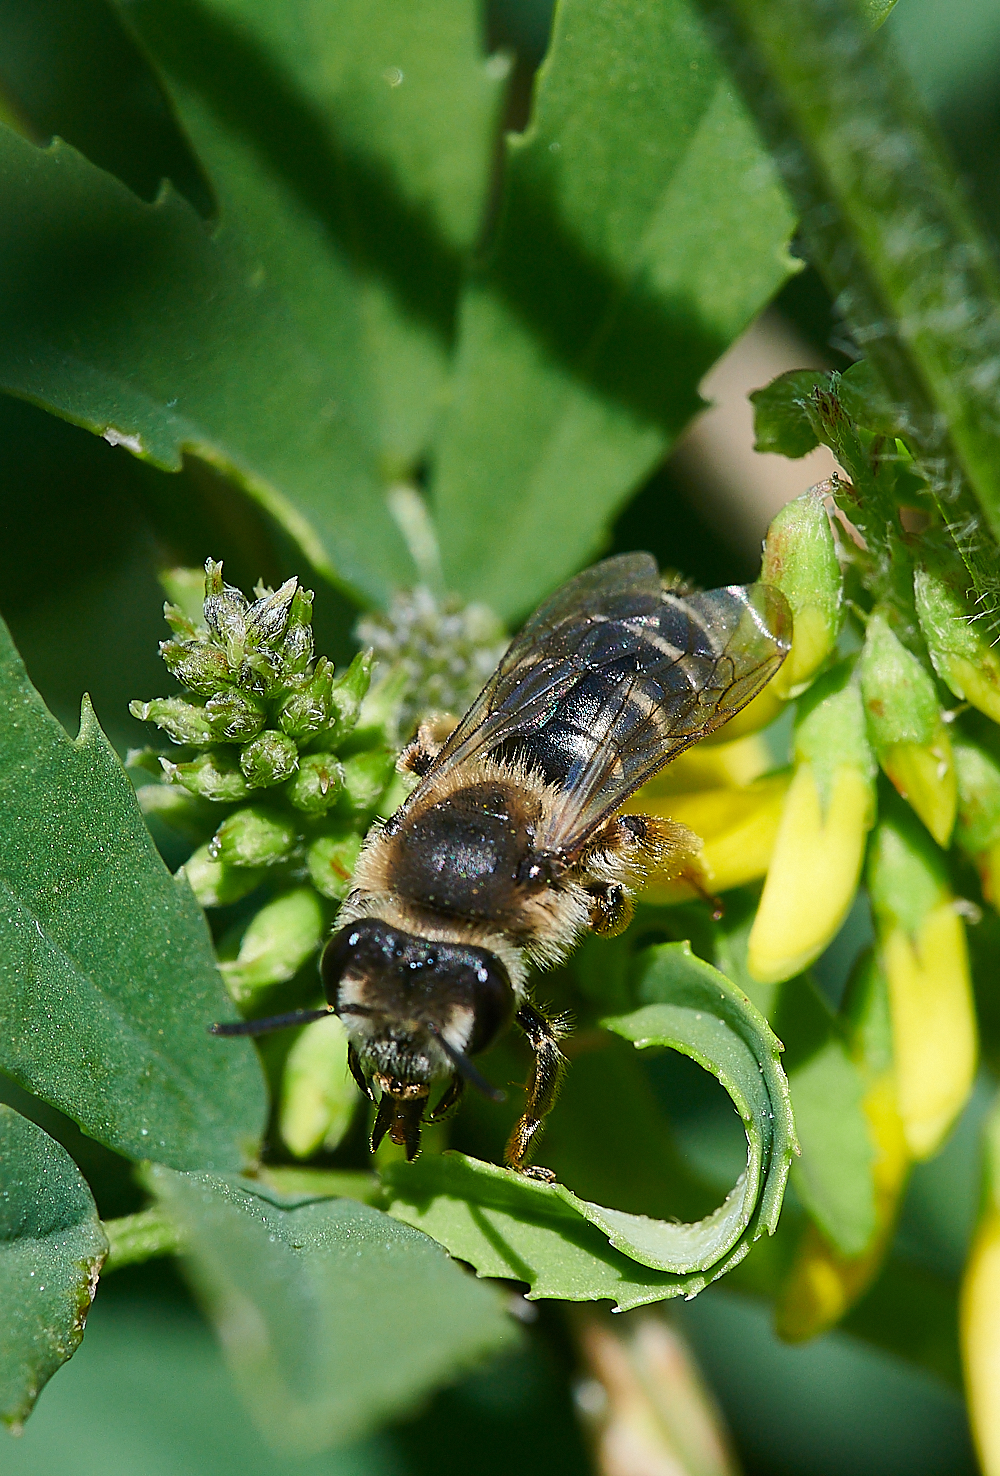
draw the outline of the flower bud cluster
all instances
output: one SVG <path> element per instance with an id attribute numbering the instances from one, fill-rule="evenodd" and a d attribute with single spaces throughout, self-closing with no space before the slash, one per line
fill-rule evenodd
<path id="1" fill-rule="evenodd" d="M 382 669 L 373 687 L 374 650 L 362 650 L 342 672 L 313 650 L 312 594 L 292 578 L 275 590 L 258 585 L 252 601 L 223 580 L 221 563 L 207 560 L 202 597 L 196 570 L 171 570 L 162 579 L 171 598 L 163 611 L 173 634 L 160 647 L 165 663 L 184 690 L 178 695 L 131 703 L 133 716 L 156 724 L 172 746 L 167 752 L 133 754 L 133 764 L 156 778 L 138 791 L 143 810 L 196 845 L 181 871 L 206 909 L 239 907 L 235 923 L 216 913 L 220 970 L 234 1002 L 249 1015 L 268 1010 L 318 1003 L 315 957 L 348 889 L 365 833 L 374 817 L 397 808 L 410 779 L 395 772 L 395 749 L 425 711 L 464 709 L 492 671 L 502 631 L 490 611 L 432 599 L 423 589 L 397 597 L 388 615 L 362 620 L 359 630 L 377 649 Z M 303 1031 L 289 1053 L 281 1087 L 279 1130 L 288 1149 L 298 1157 L 334 1147 L 349 1126 L 359 1095 L 346 1070 L 346 1043 L 338 1022 L 323 1020 Z"/>

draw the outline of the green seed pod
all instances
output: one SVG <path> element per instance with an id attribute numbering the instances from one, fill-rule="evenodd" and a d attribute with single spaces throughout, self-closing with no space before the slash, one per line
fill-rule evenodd
<path id="1" fill-rule="evenodd" d="M 335 1149 L 347 1133 L 360 1099 L 360 1093 L 348 1070 L 347 1057 L 348 1037 L 342 1021 L 334 1014 L 305 1026 L 299 1034 L 287 1057 L 282 1080 L 279 1128 L 283 1141 L 294 1156 L 306 1159 L 322 1145 L 328 1151 Z"/>
<path id="2" fill-rule="evenodd" d="M 331 701 L 331 691 L 333 683 L 333 665 L 325 658 L 321 657 L 317 662 L 313 674 L 290 691 L 278 709 L 278 720 L 285 733 L 296 739 L 301 740 L 329 726 L 334 711 Z"/>
<path id="3" fill-rule="evenodd" d="M 371 649 L 357 653 L 346 670 L 333 682 L 330 694 L 331 713 L 336 719 L 334 736 L 338 742 L 353 730 L 358 720 L 362 702 L 370 687 L 374 658 Z"/>
<path id="4" fill-rule="evenodd" d="M 315 840 L 309 848 L 306 859 L 311 880 L 318 891 L 332 900 L 342 900 L 349 891 L 354 868 L 362 843 L 362 838 L 358 831 L 345 822 Z"/>
<path id="5" fill-rule="evenodd" d="M 257 991 L 291 979 L 319 945 L 325 928 L 322 906 L 312 887 L 300 887 L 279 896 L 262 908 L 252 920 L 244 933 L 236 959 L 220 961 L 219 968 L 231 996 L 238 1004 L 245 1005 Z"/>
<path id="6" fill-rule="evenodd" d="M 227 905 L 237 901 L 255 889 L 265 877 L 266 871 L 261 868 L 234 867 L 212 858 L 209 844 L 201 845 L 180 869 L 178 874 L 186 877 L 199 903 L 204 907 L 215 907 Z"/>
<path id="7" fill-rule="evenodd" d="M 212 695 L 233 681 L 233 671 L 224 651 L 216 645 L 196 640 L 160 642 L 160 653 L 169 671 L 190 691 L 203 695 Z"/>
<path id="8" fill-rule="evenodd" d="M 297 838 L 294 818 L 262 806 L 248 806 L 231 814 L 223 821 L 209 845 L 209 858 L 237 867 L 259 867 L 273 865 L 285 859 L 294 846 Z"/>
<path id="9" fill-rule="evenodd" d="M 394 755 L 386 749 L 371 749 L 343 760 L 344 790 L 345 798 L 352 810 L 363 815 L 374 810 L 394 771 Z"/>
<path id="10" fill-rule="evenodd" d="M 251 788 L 271 787 L 283 782 L 294 774 L 298 766 L 298 750 L 295 742 L 284 734 L 269 729 L 264 731 L 240 750 L 240 766 Z"/>
<path id="11" fill-rule="evenodd" d="M 142 721 L 151 721 L 167 734 L 174 743 L 193 747 L 206 747 L 217 741 L 211 722 L 204 707 L 189 703 L 180 698 L 173 697 L 145 701 L 132 701 L 128 707 L 131 715 Z"/>
<path id="12" fill-rule="evenodd" d="M 934 681 L 919 659 L 899 641 L 883 611 L 877 608 L 869 618 L 865 644 L 860 661 L 860 674 L 869 734 L 879 763 L 903 798 L 908 801 L 940 845 L 947 846 L 954 825 L 956 798 L 956 777 L 949 732 L 943 721 Z"/>
<path id="13" fill-rule="evenodd" d="M 243 693 L 230 688 L 218 692 L 207 701 L 206 706 L 212 729 L 217 739 L 245 742 L 255 737 L 262 729 L 266 720 L 266 715 L 261 705 Z"/>
<path id="14" fill-rule="evenodd" d="M 787 699 L 797 697 L 807 688 L 836 646 L 842 618 L 843 581 L 830 522 L 821 499 L 811 491 L 785 505 L 772 521 L 766 537 L 760 581 L 782 590 L 793 612 L 793 646 L 787 658 L 770 685 L 774 695 Z"/>
<path id="15" fill-rule="evenodd" d="M 313 600 L 313 591 L 300 589 L 296 591 L 289 614 L 288 628 L 281 646 L 281 660 L 285 680 L 305 673 L 314 652 L 313 633 L 311 627 Z"/>
<path id="16" fill-rule="evenodd" d="M 301 759 L 298 772 L 289 783 L 286 792 L 291 803 L 297 808 L 308 814 L 316 816 L 324 814 L 336 801 L 343 787 L 343 767 L 331 754 L 319 753 L 305 756 Z"/>
<path id="17" fill-rule="evenodd" d="M 243 774 L 227 753 L 216 748 L 205 752 L 189 763 L 174 764 L 165 759 L 161 759 L 162 766 L 170 781 L 181 785 L 191 793 L 208 800 L 225 803 L 237 801 L 249 795 L 249 787 Z"/>
<path id="18" fill-rule="evenodd" d="M 921 626 L 935 670 L 956 697 L 973 705 L 995 722 L 1000 723 L 1000 652 L 973 617 L 959 590 L 928 568 L 922 567 L 915 571 L 914 588 L 917 611 Z"/>

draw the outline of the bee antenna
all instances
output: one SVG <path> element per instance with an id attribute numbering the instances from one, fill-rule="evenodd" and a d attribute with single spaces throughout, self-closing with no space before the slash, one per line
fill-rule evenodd
<path id="1" fill-rule="evenodd" d="M 462 1077 L 479 1092 L 490 1100 L 499 1103 L 506 1101 L 506 1093 L 490 1084 L 466 1055 L 451 1044 L 444 1036 L 439 1028 L 433 1022 L 423 1022 L 425 1028 L 436 1040 Z"/>
<path id="2" fill-rule="evenodd" d="M 321 1008 L 294 1011 L 274 1016 L 242 1021 L 216 1022 L 208 1027 L 209 1033 L 216 1036 L 255 1036 L 321 1019 L 334 1012 L 330 1005 Z"/>

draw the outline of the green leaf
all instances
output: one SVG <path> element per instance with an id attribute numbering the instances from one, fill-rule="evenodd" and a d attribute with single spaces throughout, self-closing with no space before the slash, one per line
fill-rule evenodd
<path id="1" fill-rule="evenodd" d="M 256 1149 L 266 1112 L 263 1076 L 250 1043 L 216 1041 L 206 1034 L 210 1022 L 234 1015 L 215 967 L 207 927 L 186 881 L 172 879 L 155 851 L 127 778 L 85 698 L 79 737 L 73 742 L 43 705 L 0 621 L 0 1066 L 21 1085 L 73 1118 L 90 1136 L 135 1160 L 155 1156 L 175 1166 L 239 1167 Z"/>
<path id="2" fill-rule="evenodd" d="M 224 1353 L 254 1418 L 274 1446 L 306 1454 L 340 1443 L 396 1415 L 485 1355 L 512 1343 L 517 1335 L 494 1293 L 466 1275 L 427 1239 L 357 1200 L 285 1196 L 254 1181 L 174 1172 L 155 1165 L 148 1173 L 149 1186 L 182 1233 L 187 1267 L 196 1291 L 219 1334 Z"/>
<path id="3" fill-rule="evenodd" d="M 315 235 L 339 286 L 338 297 L 323 306 L 289 272 L 288 297 L 303 317 L 324 306 L 315 340 L 330 332 L 332 314 L 353 325 L 382 470 L 387 476 L 410 475 L 426 447 L 444 395 L 463 259 L 480 234 L 507 69 L 507 59 L 482 57 L 479 8 L 470 0 L 437 0 L 419 5 L 383 0 L 347 0 L 323 8 L 302 0 L 274 5 L 265 0 L 120 0 L 121 10 L 162 69 L 191 139 L 246 242 L 262 245 L 274 230 L 268 217 L 283 214 L 282 228 Z M 256 184 L 246 185 L 247 166 L 264 182 L 269 175 L 285 201 L 276 208 Z M 350 363 L 341 368 L 341 393 L 350 396 Z"/>
<path id="4" fill-rule="evenodd" d="M 0 1104 L 0 1303 L 4 1308 L 0 1334 L 0 1420 L 17 1433 L 46 1382 L 79 1346 L 107 1247 L 92 1195 L 70 1155 L 45 1132 L 4 1104 Z"/>
<path id="5" fill-rule="evenodd" d="M 816 390 L 827 388 L 834 377 L 827 371 L 813 370 L 793 370 L 782 374 L 765 387 L 750 393 L 749 398 L 754 407 L 755 451 L 763 453 L 780 454 L 793 459 L 803 457 L 818 445 L 818 437 L 808 410 L 808 402 Z"/>
<path id="6" fill-rule="evenodd" d="M 858 1256 L 867 1248 L 877 1228 L 873 1171 L 875 1153 L 863 1107 L 864 1083 L 843 1039 L 836 1033 L 829 1013 L 806 975 L 787 981 L 781 988 L 772 1020 L 786 1047 L 785 1062 L 801 1155 L 792 1165 L 792 1183 L 811 1217 L 844 1256 Z"/>
<path id="7" fill-rule="evenodd" d="M 553 41 L 537 82 L 532 122 L 528 134 L 510 139 L 499 229 L 484 271 L 471 282 L 463 300 L 453 409 L 442 432 L 433 487 L 448 583 L 510 617 L 594 554 L 615 511 L 700 407 L 697 382 L 793 270 L 785 249 L 794 221 L 774 170 L 687 0 L 636 7 L 621 0 L 567 0 L 557 8 Z"/>
<path id="8" fill-rule="evenodd" d="M 581 1199 L 562 1184 L 544 1184 L 454 1153 L 393 1166 L 384 1175 L 391 1213 L 441 1240 L 453 1254 L 471 1262 L 481 1275 L 510 1277 L 530 1283 L 530 1296 L 586 1300 L 612 1297 L 620 1310 L 678 1295 L 692 1296 L 739 1261 L 764 1229 L 775 1230 L 795 1139 L 785 1080 L 778 1061 L 779 1043 L 747 998 L 716 970 L 695 957 L 686 943 L 648 949 L 640 982 L 640 995 L 648 1001 L 640 1010 L 602 1022 L 609 1029 L 640 1047 L 667 1046 L 683 1051 L 716 1076 L 729 1093 L 743 1121 L 748 1143 L 747 1169 L 721 1207 L 701 1221 L 685 1224 L 612 1209 Z"/>
<path id="9" fill-rule="evenodd" d="M 442 396 L 462 254 L 476 236 L 485 195 L 503 72 L 479 56 L 478 12 L 467 2 L 409 9 L 356 3 L 321 12 L 308 5 L 159 5 L 152 0 L 123 8 L 165 69 L 183 122 L 211 176 L 220 208 L 214 232 L 169 188 L 151 207 L 63 143 L 42 151 L 6 130 L 0 136 L 0 176 L 10 224 L 0 256 L 8 289 L 0 315 L 0 385 L 173 471 L 190 451 L 224 470 L 284 523 L 319 570 L 370 600 L 413 578 L 409 555 L 384 499 L 386 480 L 409 472 L 425 450 Z"/>

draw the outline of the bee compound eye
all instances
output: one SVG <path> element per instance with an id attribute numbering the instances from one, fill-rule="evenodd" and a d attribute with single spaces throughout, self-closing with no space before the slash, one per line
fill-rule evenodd
<path id="1" fill-rule="evenodd" d="M 320 963 L 320 970 L 327 1001 L 336 1009 L 340 982 L 350 966 L 361 966 L 371 970 L 385 963 L 387 952 L 391 950 L 397 936 L 386 924 L 377 919 L 366 919 L 347 925 L 331 936 L 324 949 Z"/>
<path id="2" fill-rule="evenodd" d="M 507 971 L 500 959 L 484 950 L 476 950 L 478 956 L 473 964 L 471 994 L 474 1022 L 466 1053 L 473 1055 L 487 1048 L 510 1022 L 514 1012 L 514 994 Z"/>

